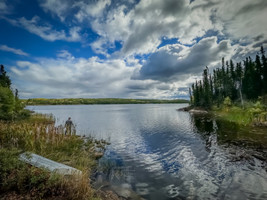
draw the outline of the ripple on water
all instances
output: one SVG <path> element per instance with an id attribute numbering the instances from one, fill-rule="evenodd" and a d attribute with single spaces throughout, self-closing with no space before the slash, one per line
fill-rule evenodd
<path id="1" fill-rule="evenodd" d="M 105 155 L 99 162 L 100 168 L 105 179 L 115 185 L 116 190 L 132 195 L 132 190 L 146 199 L 160 200 L 177 199 L 267 199 L 267 173 L 263 166 L 266 162 L 261 161 L 251 153 L 250 160 L 240 159 L 244 153 L 241 147 L 244 143 L 253 147 L 255 143 L 249 139 L 251 134 L 239 132 L 235 125 L 230 124 L 225 132 L 225 124 L 205 116 L 195 116 L 185 112 L 176 112 L 180 105 L 107 105 L 105 106 L 73 106 L 49 107 L 35 107 L 36 111 L 54 114 L 58 121 L 65 121 L 70 115 L 74 122 L 79 122 L 78 131 L 89 132 L 93 136 L 110 140 L 111 144 L 107 149 Z M 262 140 L 266 142 L 267 134 L 254 134 L 255 140 L 262 144 Z M 238 157 L 233 163 L 233 156 Z M 234 144 L 228 143 L 235 140 Z M 230 146 L 235 145 L 236 149 Z"/>

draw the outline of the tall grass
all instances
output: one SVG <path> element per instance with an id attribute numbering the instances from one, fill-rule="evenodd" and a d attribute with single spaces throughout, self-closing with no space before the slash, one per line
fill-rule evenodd
<path id="1" fill-rule="evenodd" d="M 266 109 L 263 104 L 262 105 L 259 101 L 255 103 L 251 102 L 246 102 L 244 106 L 245 107 L 243 107 L 236 105 L 224 107 L 220 109 L 213 108 L 213 110 L 216 114 L 220 116 L 226 120 L 234 122 L 238 124 L 247 126 L 248 125 L 263 125 L 267 123 L 267 114 Z"/>
<path id="2" fill-rule="evenodd" d="M 34 115 L 28 120 L 13 122 L 0 121 L 0 194 L 11 195 L 28 195 L 30 199 L 56 198 L 57 199 L 93 199 L 95 194 L 90 185 L 89 175 L 92 168 L 95 164 L 94 151 L 95 142 L 91 139 L 86 141 L 80 137 L 75 135 L 65 135 L 63 126 L 56 127 L 52 116 Z M 77 177 L 73 176 L 67 178 L 44 170 L 31 167 L 24 163 L 18 160 L 18 155 L 23 152 L 33 152 L 48 158 L 68 165 L 77 168 L 83 172 L 81 176 Z"/>

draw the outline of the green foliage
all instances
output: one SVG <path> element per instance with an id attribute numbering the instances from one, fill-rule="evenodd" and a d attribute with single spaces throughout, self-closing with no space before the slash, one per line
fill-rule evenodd
<path id="1" fill-rule="evenodd" d="M 18 91 L 16 88 L 15 92 L 15 96 L 13 93 L 11 89 L 11 81 L 9 77 L 7 75 L 3 65 L 1 65 L 0 72 L 0 119 L 5 120 L 22 119 L 20 118 L 30 117 L 24 109 L 25 105 L 19 98 L 18 95 Z"/>
<path id="2" fill-rule="evenodd" d="M 5 87 L 10 89 L 11 83 L 11 81 L 8 75 L 7 75 L 3 65 L 1 65 L 0 68 L 0 86 Z"/>
<path id="3" fill-rule="evenodd" d="M 226 98 L 224 102 L 224 108 L 219 109 L 213 108 L 216 114 L 220 116 L 224 119 L 228 121 L 234 122 L 241 125 L 266 125 L 267 117 L 267 113 L 265 109 L 265 106 L 260 102 L 262 101 L 257 101 L 256 103 L 250 102 L 246 102 L 243 109 L 241 107 L 232 104 L 230 99 Z"/>
<path id="4" fill-rule="evenodd" d="M 215 111 L 217 115 L 218 115 L 224 119 L 231 122 L 234 122 L 241 125 L 247 125 L 251 124 L 251 118 L 249 113 L 245 110 L 239 107 L 235 106 L 224 109 L 220 109 Z"/>
<path id="5" fill-rule="evenodd" d="M 232 104 L 232 102 L 230 98 L 228 97 L 227 96 L 224 100 L 223 104 L 224 106 L 229 108 Z"/>
<path id="6" fill-rule="evenodd" d="M 11 119 L 14 114 L 15 106 L 15 101 L 14 96 L 12 92 L 9 88 L 0 86 L 0 118 L 3 119 Z"/>

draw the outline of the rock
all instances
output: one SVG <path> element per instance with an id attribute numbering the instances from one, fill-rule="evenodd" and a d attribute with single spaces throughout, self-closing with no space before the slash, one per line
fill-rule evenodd
<path id="1" fill-rule="evenodd" d="M 130 188 L 132 187 L 128 184 L 123 184 L 120 186 L 118 186 L 112 185 L 111 188 L 114 192 L 115 191 L 116 194 L 119 194 L 117 195 L 126 199 L 143 200 L 143 198 L 141 197 Z"/>
<path id="2" fill-rule="evenodd" d="M 209 113 L 205 110 L 192 109 L 188 112 L 190 113 L 195 114 L 207 114 Z"/>
<path id="3" fill-rule="evenodd" d="M 98 190 L 97 192 L 98 196 L 100 196 L 102 200 L 125 200 L 125 198 L 119 197 L 116 193 L 111 190 Z"/>
<path id="4" fill-rule="evenodd" d="M 183 111 L 187 112 L 191 110 L 193 107 L 192 106 L 188 106 L 186 107 L 185 107 L 177 109 L 177 111 Z"/>
<path id="5" fill-rule="evenodd" d="M 95 152 L 94 155 L 96 159 L 102 158 L 101 157 L 105 154 L 103 152 Z"/>

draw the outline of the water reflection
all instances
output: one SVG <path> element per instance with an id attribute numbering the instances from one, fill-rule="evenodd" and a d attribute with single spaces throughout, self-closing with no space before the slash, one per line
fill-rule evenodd
<path id="1" fill-rule="evenodd" d="M 53 113 L 59 122 L 65 120 L 69 115 L 77 125 L 77 133 L 89 134 L 95 137 L 110 140 L 111 144 L 107 149 L 105 155 L 99 162 L 99 169 L 95 174 L 95 186 L 111 188 L 121 195 L 134 199 L 138 199 L 138 195 L 146 199 L 160 200 L 169 199 L 267 199 L 267 184 L 266 161 L 266 149 L 267 140 L 266 131 L 258 129 L 249 130 L 240 128 L 235 124 L 217 120 L 207 115 L 191 115 L 186 112 L 177 112 L 176 109 L 186 105 L 114 105 L 102 106 L 97 105 L 93 106 L 61 106 L 33 107 L 34 110 L 45 113 Z"/>
<path id="2" fill-rule="evenodd" d="M 200 135 L 202 139 L 206 141 L 206 147 L 210 147 L 212 143 L 211 140 L 211 136 L 215 134 L 217 144 L 226 147 L 237 146 L 241 148 L 253 149 L 257 151 L 261 151 L 261 153 L 265 153 L 264 149 L 267 149 L 267 139 L 266 128 L 256 127 L 240 127 L 238 124 L 224 120 L 216 119 L 209 115 L 191 115 L 192 123 L 196 132 Z"/>

